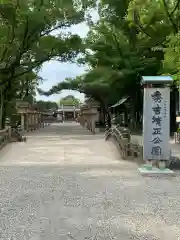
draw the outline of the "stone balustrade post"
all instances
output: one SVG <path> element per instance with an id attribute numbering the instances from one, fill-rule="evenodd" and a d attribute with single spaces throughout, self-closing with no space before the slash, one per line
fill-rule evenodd
<path id="1" fill-rule="evenodd" d="M 41 129 L 42 127 L 42 114 L 40 112 L 39 117 L 39 125 Z"/>
<path id="2" fill-rule="evenodd" d="M 96 117 L 92 116 L 92 133 L 95 134 L 95 118 Z"/>
<path id="3" fill-rule="evenodd" d="M 30 131 L 32 131 L 32 113 L 29 114 L 29 119 Z"/>
<path id="4" fill-rule="evenodd" d="M 25 118 L 24 113 L 22 113 L 20 114 L 21 118 L 21 125 L 22 131 L 24 131 L 25 125 Z"/>
<path id="5" fill-rule="evenodd" d="M 12 131 L 11 126 L 9 126 L 7 127 L 8 131 L 8 138 L 10 141 L 11 137 L 11 133 Z"/>
<path id="6" fill-rule="evenodd" d="M 28 116 L 29 118 L 28 113 L 26 113 L 25 124 L 26 131 L 29 131 L 29 125 L 28 118 Z"/>
<path id="7" fill-rule="evenodd" d="M 37 114 L 36 112 L 34 116 L 35 120 L 35 130 L 37 130 Z"/>
<path id="8" fill-rule="evenodd" d="M 32 116 L 32 129 L 35 130 L 35 113 L 33 111 Z"/>
<path id="9" fill-rule="evenodd" d="M 25 114 L 23 113 L 21 113 L 21 129 L 23 134 L 24 134 L 25 128 Z"/>

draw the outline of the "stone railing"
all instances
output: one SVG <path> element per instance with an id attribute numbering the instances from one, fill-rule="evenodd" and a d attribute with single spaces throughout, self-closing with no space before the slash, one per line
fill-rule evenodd
<path id="1" fill-rule="evenodd" d="M 129 149 L 130 147 L 129 134 L 127 130 L 128 129 L 122 128 L 118 126 L 113 126 L 113 127 L 105 132 L 105 139 L 107 140 L 111 139 L 116 145 L 120 151 L 121 156 L 123 159 L 127 159 L 128 157 L 129 154 L 130 156 Z"/>
<path id="2" fill-rule="evenodd" d="M 10 140 L 11 132 L 11 128 L 8 127 L 8 128 L 1 130 L 0 131 L 0 149 L 4 147 Z"/>
<path id="3" fill-rule="evenodd" d="M 175 143 L 176 143 L 180 144 L 180 132 L 176 132 L 174 133 L 174 137 Z"/>
<path id="4" fill-rule="evenodd" d="M 131 136 L 130 132 L 127 128 L 116 125 L 117 126 L 114 126 L 110 129 L 106 131 L 105 136 L 105 138 L 106 140 L 111 139 L 115 144 L 118 148 L 120 152 L 122 159 L 129 160 L 142 160 L 143 153 L 143 149 L 141 145 L 137 144 L 133 144 L 131 141 Z"/>
<path id="5" fill-rule="evenodd" d="M 143 146 L 136 144 L 131 143 L 130 146 L 131 152 L 130 150 L 131 154 L 131 157 L 130 157 L 133 161 L 133 159 L 142 161 L 143 159 Z"/>
<path id="6" fill-rule="evenodd" d="M 38 123 L 30 124 L 29 123 L 28 128 L 27 130 L 25 125 L 25 128 L 22 128 L 22 126 L 19 126 L 19 128 L 14 126 L 9 126 L 11 125 L 9 119 L 7 122 L 6 120 L 6 125 L 5 129 L 0 130 L 0 149 L 4 147 L 4 146 L 10 142 L 25 141 L 26 139 L 26 137 L 24 135 L 26 131 L 32 131 L 49 125 L 49 122 L 47 121 L 42 121 Z"/>
<path id="7" fill-rule="evenodd" d="M 26 124 L 28 123 L 25 124 L 24 129 L 26 132 L 38 130 L 38 129 L 43 128 L 50 125 L 52 122 L 52 121 L 47 118 L 42 118 L 41 121 L 38 121 L 34 123 L 30 123 Z"/>
<path id="8" fill-rule="evenodd" d="M 87 129 L 93 134 L 95 134 L 95 123 L 92 119 L 88 119 L 87 122 Z"/>
<path id="9" fill-rule="evenodd" d="M 39 129 L 42 128 L 43 128 L 49 124 L 45 122 L 39 122 L 41 123 L 28 124 L 28 128 L 26 125 L 24 129 L 24 130 L 28 132 L 30 131 L 34 131 Z"/>
<path id="10" fill-rule="evenodd" d="M 96 132 L 95 124 L 95 120 L 93 118 L 93 114 L 89 113 L 90 114 L 86 114 L 86 116 L 83 116 L 79 117 L 78 121 L 81 125 L 81 126 L 85 127 L 93 134 L 97 133 Z"/>

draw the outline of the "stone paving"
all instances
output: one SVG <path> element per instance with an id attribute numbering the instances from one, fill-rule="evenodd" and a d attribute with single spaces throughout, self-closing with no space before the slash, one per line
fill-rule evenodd
<path id="1" fill-rule="evenodd" d="M 115 147 L 109 142 L 105 142 L 103 135 L 92 135 L 75 123 L 56 124 L 29 135 L 27 143 L 14 143 L 6 147 L 0 154 L 0 240 L 68 240 L 72 239 L 79 240 L 105 240 L 116 239 L 120 240 L 141 239 L 152 239 L 173 240 L 180 239 L 180 176 L 164 178 L 143 178 L 137 171 L 137 165 L 131 162 L 121 160 Z"/>

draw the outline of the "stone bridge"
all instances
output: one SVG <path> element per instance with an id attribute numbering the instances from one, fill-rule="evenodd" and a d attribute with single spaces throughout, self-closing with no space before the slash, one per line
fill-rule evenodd
<path id="1" fill-rule="evenodd" d="M 121 160 L 115 146 L 110 142 L 106 142 L 102 134 L 93 135 L 75 123 L 53 124 L 36 132 L 29 133 L 27 143 L 13 143 L 6 146 L 0 153 L 0 240 L 7 240 L 60 240 L 66 240 L 73 239 L 77 240 L 114 239 L 122 240 L 135 239 L 151 239 L 174 240 L 179 239 L 180 233 L 180 178 L 178 173 L 176 178 L 143 178 L 137 171 L 137 165 L 132 162 Z"/>

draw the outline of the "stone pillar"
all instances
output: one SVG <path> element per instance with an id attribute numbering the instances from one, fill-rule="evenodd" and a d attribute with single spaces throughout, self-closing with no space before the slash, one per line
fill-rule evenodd
<path id="1" fill-rule="evenodd" d="M 42 114 L 38 113 L 38 125 L 40 129 L 41 127 L 41 115 Z"/>
<path id="2" fill-rule="evenodd" d="M 28 131 L 30 131 L 30 123 L 31 125 L 30 120 L 30 113 L 27 114 L 27 119 Z"/>
<path id="3" fill-rule="evenodd" d="M 37 115 L 35 111 L 34 116 L 34 128 L 36 131 L 37 127 L 37 116 L 35 115 Z"/>
<path id="4" fill-rule="evenodd" d="M 92 131 L 91 130 L 91 119 L 89 115 L 88 117 L 88 130 Z"/>
<path id="5" fill-rule="evenodd" d="M 41 117 L 42 127 L 44 128 L 45 127 L 44 120 L 44 114 L 42 114 Z"/>
<path id="6" fill-rule="evenodd" d="M 36 122 L 35 117 L 35 113 L 33 112 L 32 116 L 33 126 L 33 130 L 37 129 L 36 128 Z"/>
<path id="7" fill-rule="evenodd" d="M 92 131 L 93 134 L 95 134 L 95 115 L 93 115 L 91 119 Z"/>
<path id="8" fill-rule="evenodd" d="M 34 114 L 34 130 L 38 129 L 37 128 L 37 122 L 36 111 Z"/>
<path id="9" fill-rule="evenodd" d="M 42 127 L 40 125 L 40 113 L 38 113 L 37 116 L 38 128 Z"/>
<path id="10" fill-rule="evenodd" d="M 25 127 L 26 131 L 29 131 L 28 118 L 28 113 L 26 113 L 25 118 Z"/>
<path id="11" fill-rule="evenodd" d="M 83 121 L 84 123 L 84 127 L 88 128 L 87 127 L 87 117 L 88 116 L 84 115 L 84 121 Z"/>
<path id="12" fill-rule="evenodd" d="M 170 159 L 170 146 L 169 142 L 170 138 L 170 115 L 169 111 L 170 101 L 170 88 L 166 85 L 172 83 L 172 77 L 161 76 L 159 77 L 143 77 L 144 91 L 144 98 L 143 121 L 143 159 L 147 164 L 146 166 L 148 170 L 152 170 L 152 165 L 157 164 L 161 169 L 162 165 L 162 162 L 167 163 Z"/>
<path id="13" fill-rule="evenodd" d="M 36 117 L 37 127 L 35 128 L 39 129 L 39 116 L 38 118 L 39 114 L 38 112 L 36 115 Z"/>
<path id="14" fill-rule="evenodd" d="M 61 106 L 62 110 L 62 115 L 63 121 L 64 123 L 65 118 L 64 105 Z"/>
<path id="15" fill-rule="evenodd" d="M 29 126 L 31 132 L 32 130 L 32 113 L 30 113 L 29 116 Z"/>
<path id="16" fill-rule="evenodd" d="M 35 113 L 34 116 L 35 127 L 35 131 L 37 128 L 37 113 Z"/>
<path id="17" fill-rule="evenodd" d="M 34 116 L 35 127 L 35 131 L 37 128 L 37 113 L 35 113 Z"/>
<path id="18" fill-rule="evenodd" d="M 40 113 L 39 117 L 40 129 L 42 126 L 42 113 Z"/>
<path id="19" fill-rule="evenodd" d="M 92 115 L 90 115 L 89 118 L 89 122 L 90 128 L 89 126 L 91 133 L 92 131 Z"/>
<path id="20" fill-rule="evenodd" d="M 84 117 L 82 113 L 81 114 L 79 117 L 79 122 L 81 126 L 84 126 Z"/>
<path id="21" fill-rule="evenodd" d="M 11 139 L 12 131 L 11 126 L 9 126 L 8 129 L 8 138 Z"/>
<path id="22" fill-rule="evenodd" d="M 21 127 L 24 134 L 25 126 L 25 118 L 24 113 L 21 113 Z"/>
<path id="23" fill-rule="evenodd" d="M 74 121 L 76 117 L 76 107 L 74 105 Z"/>
<path id="24" fill-rule="evenodd" d="M 32 113 L 31 116 L 31 120 L 32 128 L 32 132 L 34 129 L 34 113 Z"/>
<path id="25" fill-rule="evenodd" d="M 30 117 L 31 115 L 31 131 L 33 131 L 33 113 L 31 113 Z"/>

